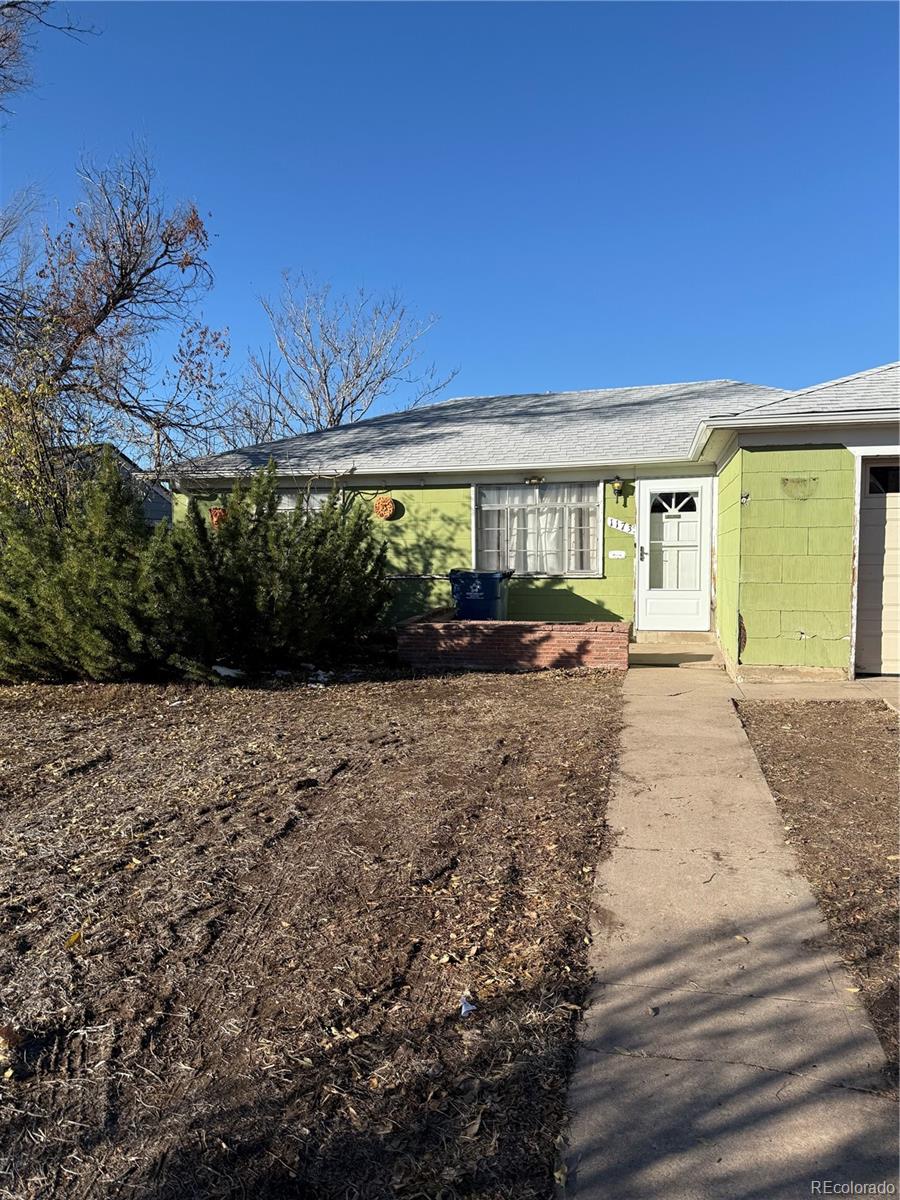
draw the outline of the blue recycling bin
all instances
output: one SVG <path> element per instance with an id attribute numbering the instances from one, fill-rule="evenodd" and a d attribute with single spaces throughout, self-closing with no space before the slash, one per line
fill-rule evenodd
<path id="1" fill-rule="evenodd" d="M 464 620 L 506 620 L 508 606 L 508 583 L 513 571 L 488 571 L 453 569 L 448 573 L 457 616 Z"/>

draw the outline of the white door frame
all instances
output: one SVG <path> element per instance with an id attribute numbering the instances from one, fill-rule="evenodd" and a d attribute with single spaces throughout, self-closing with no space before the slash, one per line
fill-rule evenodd
<path id="1" fill-rule="evenodd" d="M 714 479 L 710 476 L 680 476 L 679 477 L 637 479 L 636 580 L 635 611 L 635 629 L 650 629 L 658 631 L 708 632 L 711 628 L 711 567 L 713 488 Z M 644 601 L 649 591 L 649 540 L 650 494 L 661 491 L 694 491 L 698 493 L 700 524 L 700 569 L 699 608 L 701 615 L 692 620 L 675 618 L 670 622 L 661 624 L 656 620 L 648 620 L 643 616 Z"/>

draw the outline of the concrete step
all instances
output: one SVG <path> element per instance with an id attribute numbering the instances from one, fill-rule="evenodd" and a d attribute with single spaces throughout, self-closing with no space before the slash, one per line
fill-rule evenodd
<path id="1" fill-rule="evenodd" d="M 716 644 L 689 642 L 681 644 L 666 643 L 656 644 L 632 644 L 629 648 L 629 667 L 649 666 L 724 671 L 724 663 L 720 650 Z"/>
<path id="2" fill-rule="evenodd" d="M 636 630 L 634 636 L 634 642 L 642 646 L 647 645 L 667 645 L 679 648 L 689 644 L 716 645 L 716 634 L 711 632 L 658 631 L 644 630 Z"/>

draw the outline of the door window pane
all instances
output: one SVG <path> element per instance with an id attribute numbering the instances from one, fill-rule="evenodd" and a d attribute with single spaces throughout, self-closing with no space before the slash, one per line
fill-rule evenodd
<path id="1" fill-rule="evenodd" d="M 657 590 L 692 591 L 700 588 L 700 528 L 697 492 L 664 492 L 651 495 L 649 531 L 649 588 Z"/>

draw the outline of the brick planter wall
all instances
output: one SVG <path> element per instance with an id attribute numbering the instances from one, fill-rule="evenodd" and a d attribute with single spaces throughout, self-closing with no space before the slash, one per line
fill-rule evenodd
<path id="1" fill-rule="evenodd" d="M 485 670 L 532 670 L 556 667 L 587 667 L 627 671 L 630 622 L 557 623 L 536 621 L 463 621 L 452 618 L 425 616 L 403 623 L 398 628 L 398 650 L 401 660 L 414 668 L 433 671 L 466 669 Z"/>

